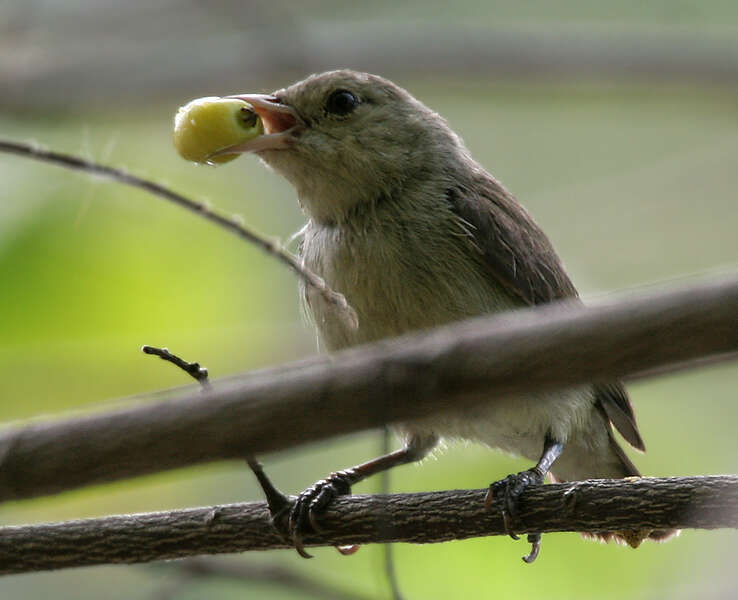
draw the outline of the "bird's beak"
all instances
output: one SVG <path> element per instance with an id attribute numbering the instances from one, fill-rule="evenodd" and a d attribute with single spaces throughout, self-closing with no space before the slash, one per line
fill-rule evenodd
<path id="1" fill-rule="evenodd" d="M 226 98 L 240 99 L 250 104 L 261 119 L 264 127 L 264 134 L 246 142 L 221 149 L 214 155 L 232 154 L 252 152 L 259 152 L 267 150 L 278 150 L 287 148 L 294 143 L 302 127 L 302 121 L 295 110 L 291 107 L 281 103 L 275 96 L 260 94 L 244 94 L 228 96 Z"/>

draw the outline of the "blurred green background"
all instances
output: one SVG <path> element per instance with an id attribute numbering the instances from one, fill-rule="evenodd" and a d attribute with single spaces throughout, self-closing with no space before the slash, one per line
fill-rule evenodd
<path id="1" fill-rule="evenodd" d="M 315 71 L 350 66 L 390 76 L 448 119 L 480 161 L 516 193 L 553 240 L 584 297 L 699 273 L 735 270 L 738 265 L 738 5 L 733 1 L 589 2 L 491 2 L 346 4 L 337 2 L 109 2 L 38 0 L 0 5 L 0 135 L 82 155 L 151 178 L 242 218 L 254 228 L 285 241 L 304 222 L 289 185 L 248 156 L 213 170 L 179 160 L 171 146 L 171 120 L 177 106 L 196 96 L 271 90 Z M 104 408 L 125 398 L 187 383 L 178 371 L 139 352 L 141 344 L 163 345 L 209 367 L 214 378 L 315 353 L 314 333 L 301 321 L 294 276 L 274 260 L 203 221 L 142 192 L 12 156 L 0 154 L 0 418 L 6 422 Z M 734 567 L 735 531 L 686 532 L 675 542 L 632 549 L 583 542 L 576 534 L 548 535 L 535 566 L 521 563 L 526 544 L 493 538 L 426 546 L 397 545 L 399 579 L 408 598 L 512 597 L 522 598 L 733 598 L 738 580 Z M 649 476 L 736 473 L 737 366 L 726 365 L 630 385 L 649 453 L 634 459 Z M 212 464 L 0 507 L 0 522 L 9 524 L 242 501 L 261 498 L 244 464 Z M 177 576 L 147 566 L 95 568 L 0 578 L 0 598 L 153 598 Z M 422 464 L 393 470 L 392 488 L 404 491 L 480 487 L 527 464 L 477 446 L 454 446 Z M 292 493 L 328 473 L 377 454 L 380 434 L 372 432 L 263 458 L 276 483 Z M 287 551 L 230 557 L 240 561 L 280 563 L 370 597 L 387 598 L 379 547 L 366 547 L 348 559 L 327 548 L 308 562 Z M 273 586 L 209 579 L 186 585 L 174 598 L 308 597 Z M 370 480 L 355 491 L 375 492 L 379 482 Z"/>

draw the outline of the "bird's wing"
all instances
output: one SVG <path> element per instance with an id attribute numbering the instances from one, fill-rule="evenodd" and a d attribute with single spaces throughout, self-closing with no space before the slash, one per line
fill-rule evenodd
<path id="1" fill-rule="evenodd" d="M 578 294 L 548 238 L 536 224 L 528 213 L 495 179 L 485 173 L 476 180 L 471 190 L 458 187 L 447 190 L 446 197 L 453 211 L 463 222 L 472 239 L 475 250 L 482 254 L 490 276 L 513 296 L 523 303 L 531 306 L 567 298 L 578 299 Z M 645 448 L 637 427 L 633 410 L 624 386 L 620 382 L 594 385 L 595 397 L 614 426 L 632 446 L 640 450 Z"/>
<path id="2" fill-rule="evenodd" d="M 454 213 L 462 219 L 472 237 L 477 250 L 482 254 L 490 276 L 509 293 L 524 304 L 534 305 L 566 298 L 576 298 L 578 294 L 548 239 L 526 211 L 503 187 L 490 177 L 474 187 L 476 193 L 457 188 L 447 190 L 446 195 Z"/>

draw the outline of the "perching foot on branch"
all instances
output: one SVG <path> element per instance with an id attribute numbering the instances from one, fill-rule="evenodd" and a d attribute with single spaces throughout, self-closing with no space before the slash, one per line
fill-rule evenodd
<path id="1" fill-rule="evenodd" d="M 514 540 L 520 539 L 514 532 L 514 524 L 518 517 L 519 511 L 519 498 L 523 491 L 530 485 L 538 485 L 543 483 L 545 476 L 535 467 L 529 470 L 509 475 L 500 481 L 490 484 L 485 503 L 489 510 L 494 505 L 501 513 L 506 533 Z M 541 540 L 541 533 L 528 534 L 528 542 L 532 545 L 530 553 L 522 558 L 528 564 L 535 561 L 540 550 Z"/>
<path id="2" fill-rule="evenodd" d="M 319 482 L 301 494 L 295 502 L 278 490 L 272 483 L 264 471 L 262 465 L 252 457 L 247 457 L 247 461 L 263 490 L 271 517 L 271 522 L 280 535 L 286 540 L 293 542 L 298 553 L 304 558 L 313 558 L 305 549 L 302 540 L 306 533 L 321 531 L 314 514 L 322 512 L 337 495 L 342 495 L 329 491 L 329 486 L 319 489 L 321 483 L 328 482 L 331 478 Z M 359 547 L 354 545 L 336 547 L 343 555 L 353 554 Z M 297 527 L 295 518 L 298 513 L 306 516 L 306 521 L 300 520 L 301 526 Z M 310 506 L 319 499 L 316 512 L 311 512 Z M 346 494 L 350 493 L 350 483 L 346 488 Z"/>
<path id="3" fill-rule="evenodd" d="M 396 466 L 420 460 L 437 444 L 438 439 L 435 435 L 423 436 L 415 435 L 407 439 L 404 447 L 350 468 L 332 473 L 326 478 L 317 482 L 300 494 L 290 514 L 289 525 L 290 533 L 299 554 L 305 558 L 311 558 L 310 554 L 305 551 L 302 541 L 306 533 L 322 531 L 317 519 L 320 515 L 336 497 L 350 494 L 352 486 L 373 475 L 384 472 Z M 341 554 L 348 555 L 355 553 L 360 546 L 355 545 L 335 546 Z"/>
<path id="4" fill-rule="evenodd" d="M 544 484 L 545 477 L 551 466 L 561 453 L 564 447 L 563 443 L 553 440 L 551 436 L 547 435 L 544 441 L 544 447 L 541 457 L 535 467 L 519 473 L 509 475 L 503 479 L 491 484 L 484 503 L 489 511 L 494 504 L 501 513 L 506 533 L 514 540 L 520 539 L 514 532 L 514 525 L 518 518 L 520 497 L 528 486 Z M 524 562 L 529 564 L 535 561 L 540 551 L 541 533 L 533 533 L 528 535 L 527 540 L 532 545 L 530 553 L 523 557 Z"/>
<path id="5" fill-rule="evenodd" d="M 519 499 L 525 489 L 530 485 L 538 485 L 543 483 L 544 475 L 535 468 L 515 474 L 509 475 L 503 479 L 491 484 L 485 502 L 488 509 L 494 504 L 501 514 L 507 534 L 514 540 L 520 539 L 514 532 L 514 524 L 518 517 L 519 511 Z"/>
<path id="6" fill-rule="evenodd" d="M 329 475 L 326 479 L 320 480 L 300 494 L 290 513 L 289 522 L 289 529 L 297 551 L 303 558 L 313 558 L 310 554 L 305 551 L 302 541 L 305 534 L 312 531 L 318 533 L 322 530 L 318 522 L 318 517 L 336 497 L 350 494 L 352 479 L 350 473 L 346 471 L 339 471 Z M 353 550 L 344 551 L 343 547 L 337 547 L 341 553 L 350 554 L 354 552 L 353 547 L 347 547 Z"/>

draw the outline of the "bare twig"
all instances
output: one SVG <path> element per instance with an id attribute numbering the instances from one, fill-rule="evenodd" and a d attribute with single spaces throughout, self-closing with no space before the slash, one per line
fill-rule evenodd
<path id="1" fill-rule="evenodd" d="M 203 367 L 197 362 L 188 362 L 178 356 L 173 354 L 166 348 L 161 348 L 145 345 L 141 347 L 143 353 L 160 357 L 161 359 L 171 363 L 178 367 L 198 381 L 205 390 L 210 389 L 210 384 L 208 378 L 209 374 L 207 368 Z"/>
<path id="2" fill-rule="evenodd" d="M 347 595 L 338 590 L 305 577 L 295 571 L 279 567 L 257 567 L 250 565 L 238 565 L 200 558 L 194 558 L 172 564 L 179 569 L 180 580 L 159 590 L 156 596 L 157 600 L 168 600 L 176 595 L 188 581 L 183 580 L 195 577 L 217 576 L 234 578 L 243 581 L 266 581 L 317 595 L 323 598 L 352 599 L 360 596 Z M 174 364 L 201 384 L 203 391 L 211 390 L 207 368 L 203 367 L 197 362 L 189 362 L 172 353 L 166 348 L 161 348 L 144 345 L 141 350 L 146 354 L 157 356 L 163 360 Z M 246 461 L 262 487 L 273 519 L 280 513 L 288 509 L 290 505 L 290 500 L 275 488 L 265 473 L 261 464 L 252 456 L 247 456 Z"/>
<path id="3" fill-rule="evenodd" d="M 277 519 L 284 515 L 291 505 L 290 500 L 275 487 L 264 471 L 260 462 L 253 455 L 248 455 L 245 460 L 262 488 L 273 519 Z M 211 389 L 208 377 L 208 370 L 196 362 L 189 362 L 176 355 L 172 354 L 167 348 L 160 348 L 144 345 L 141 350 L 146 354 L 158 356 L 162 359 L 175 365 L 190 375 L 201 384 L 203 392 Z"/>
<path id="4" fill-rule="evenodd" d="M 217 382 L 207 396 L 187 390 L 172 400 L 124 407 L 115 411 L 10 427 L 0 433 L 0 500 L 17 499 L 213 460 L 242 457 L 293 447 L 300 444 L 399 421 L 405 421 L 448 409 L 465 410 L 477 404 L 494 402 L 496 397 L 575 385 L 590 381 L 607 381 L 655 367 L 702 356 L 738 350 L 738 278 L 734 277 L 593 306 L 553 305 L 469 321 L 396 340 L 383 342 Z"/>
<path id="5" fill-rule="evenodd" d="M 212 222 L 243 239 L 255 245 L 287 266 L 295 272 L 310 286 L 317 290 L 329 304 L 335 307 L 341 317 L 352 327 L 356 327 L 358 322 L 356 313 L 343 295 L 329 288 L 323 279 L 308 269 L 293 255 L 285 250 L 278 242 L 266 238 L 248 228 L 236 219 L 222 215 L 210 208 L 205 204 L 184 196 L 158 183 L 131 174 L 121 169 L 99 164 L 73 155 L 51 151 L 30 144 L 9 140 L 0 139 L 0 151 L 51 163 L 63 167 L 96 175 L 149 192 L 155 196 L 165 199 Z"/>
<path id="6" fill-rule="evenodd" d="M 0 528 L 0 574 L 16 573 L 111 563 L 136 563 L 195 555 L 284 548 L 288 546 L 272 525 L 266 503 L 259 502 L 164 512 L 117 516 L 57 523 Z M 738 476 L 710 476 L 706 477 L 646 478 L 631 480 L 594 480 L 529 487 L 521 496 L 519 520 L 515 529 L 517 533 L 574 531 L 595 533 L 694 528 L 738 528 Z M 320 520 L 325 533 L 306 536 L 305 543 L 311 546 L 342 545 L 396 542 L 431 543 L 493 535 L 507 535 L 500 513 L 486 511 L 484 500 L 487 489 L 386 495 L 338 497 Z"/>
<path id="7" fill-rule="evenodd" d="M 301 574 L 295 570 L 277 565 L 255 565 L 241 561 L 237 562 L 203 557 L 196 557 L 174 562 L 161 563 L 162 567 L 174 570 L 179 574 L 184 576 L 191 582 L 192 578 L 205 577 L 214 577 L 230 579 L 242 583 L 249 583 L 256 582 L 276 584 L 283 588 L 296 590 L 304 594 L 325 600 L 369 600 L 369 596 L 344 590 Z"/>

